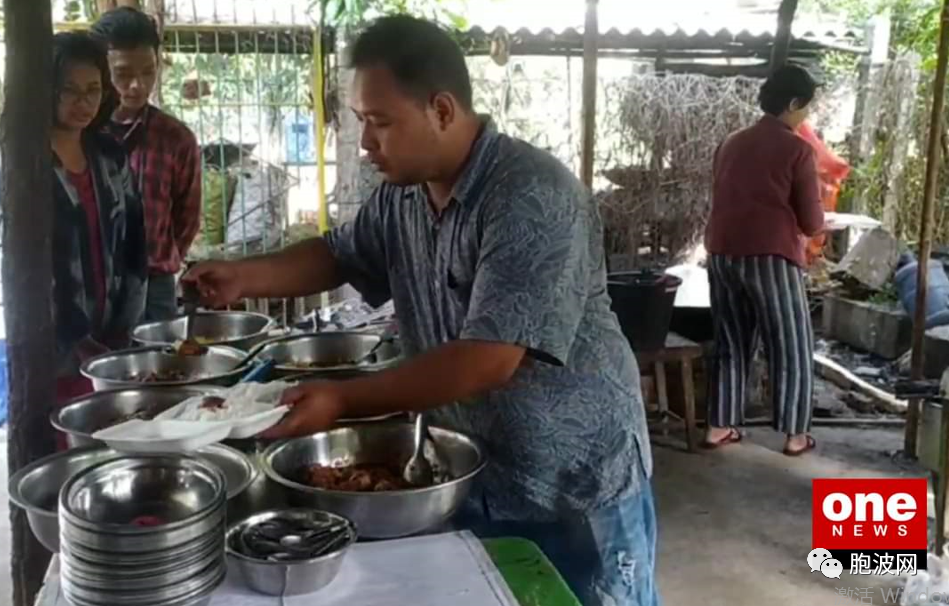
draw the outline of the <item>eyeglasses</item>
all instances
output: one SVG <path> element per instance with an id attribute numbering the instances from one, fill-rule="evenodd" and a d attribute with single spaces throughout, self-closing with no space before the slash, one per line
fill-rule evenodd
<path id="1" fill-rule="evenodd" d="M 85 91 L 81 91 L 73 88 L 64 88 L 59 95 L 60 101 L 67 104 L 77 104 L 81 101 L 85 101 L 93 105 L 97 105 L 100 103 L 103 93 L 102 89 L 90 89 Z"/>

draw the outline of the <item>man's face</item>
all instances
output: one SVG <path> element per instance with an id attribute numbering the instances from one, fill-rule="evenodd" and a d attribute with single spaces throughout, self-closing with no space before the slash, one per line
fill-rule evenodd
<path id="1" fill-rule="evenodd" d="M 388 182 L 398 185 L 409 185 L 429 181 L 437 171 L 438 151 L 446 124 L 444 118 L 432 104 L 419 102 L 401 90 L 390 71 L 382 66 L 357 69 L 353 87 L 352 108 L 362 125 L 361 147 L 366 151 L 370 160 Z"/>
<path id="2" fill-rule="evenodd" d="M 120 97 L 121 106 L 126 110 L 137 111 L 145 107 L 156 84 L 158 68 L 158 59 L 154 48 L 143 46 L 134 49 L 126 50 L 111 49 L 108 54 L 113 84 Z"/>

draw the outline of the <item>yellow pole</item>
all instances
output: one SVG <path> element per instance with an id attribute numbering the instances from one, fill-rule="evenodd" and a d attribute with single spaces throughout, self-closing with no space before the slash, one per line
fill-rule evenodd
<path id="1" fill-rule="evenodd" d="M 323 76 L 322 27 L 314 29 L 313 56 L 313 80 L 312 84 L 314 108 L 314 124 L 316 140 L 318 191 L 318 225 L 321 235 L 329 230 L 329 217 L 326 196 L 325 171 L 325 122 Z"/>
<path id="2" fill-rule="evenodd" d="M 326 197 L 325 174 L 325 117 L 323 77 L 322 23 L 314 29 L 312 82 L 314 109 L 314 124 L 316 140 L 318 191 L 318 227 L 320 234 L 325 234 L 329 229 L 329 215 Z M 323 292 L 320 298 L 320 308 L 329 307 L 330 301 L 329 293 Z"/>

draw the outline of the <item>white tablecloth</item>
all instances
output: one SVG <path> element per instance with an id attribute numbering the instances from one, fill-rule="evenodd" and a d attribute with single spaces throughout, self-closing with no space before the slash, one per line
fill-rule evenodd
<path id="1" fill-rule="evenodd" d="M 357 544 L 348 553 L 337 578 L 326 588 L 316 594 L 282 599 L 259 595 L 244 587 L 237 575 L 231 574 L 214 595 L 210 606 L 311 606 L 318 602 L 320 606 L 517 606 L 517 602 L 480 542 L 468 532 L 454 532 L 399 540 Z M 36 606 L 70 606 L 60 591 L 58 558 L 54 558 L 47 576 L 46 584 L 37 599 Z"/>

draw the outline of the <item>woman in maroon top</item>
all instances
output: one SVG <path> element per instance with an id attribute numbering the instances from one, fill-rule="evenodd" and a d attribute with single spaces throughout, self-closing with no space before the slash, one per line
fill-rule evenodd
<path id="1" fill-rule="evenodd" d="M 794 132 L 807 117 L 817 84 L 804 68 L 789 65 L 776 71 L 760 88 L 759 103 L 765 115 L 754 125 L 731 135 L 717 150 L 715 158 L 712 208 L 706 235 L 716 351 L 710 378 L 707 447 L 715 447 L 739 441 L 749 371 L 759 337 L 763 338 L 769 369 L 774 429 L 787 435 L 784 453 L 794 457 L 815 448 L 810 432 L 813 383 L 813 337 L 803 278 L 805 241 L 822 230 L 824 222 L 814 150 Z"/>
<path id="2" fill-rule="evenodd" d="M 53 303 L 57 342 L 56 378 L 58 404 L 91 391 L 91 385 L 79 372 L 81 362 L 127 342 L 130 329 L 137 323 L 143 312 L 147 265 L 142 206 L 132 180 L 125 153 L 110 137 L 100 132 L 114 106 L 105 49 L 86 33 L 65 33 L 54 36 L 54 99 L 51 141 L 56 178 L 54 182 Z"/>

